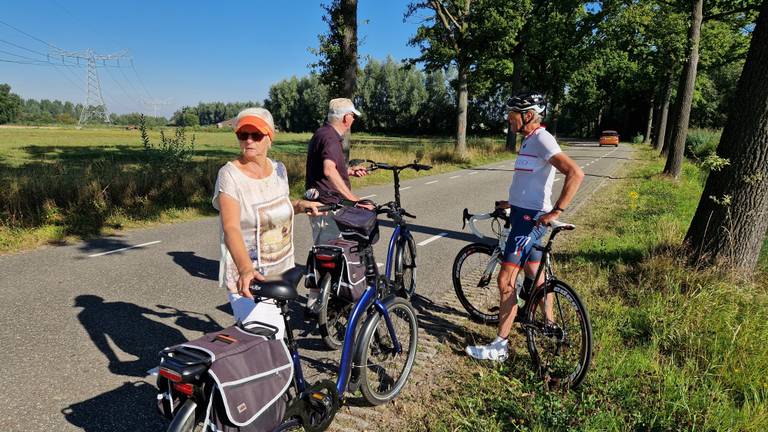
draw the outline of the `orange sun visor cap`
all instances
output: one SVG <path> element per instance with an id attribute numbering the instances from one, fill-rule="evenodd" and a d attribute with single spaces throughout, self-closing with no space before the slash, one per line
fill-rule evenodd
<path id="1" fill-rule="evenodd" d="M 260 117 L 254 116 L 246 116 L 238 120 L 235 130 L 235 132 L 239 132 L 241 128 L 247 125 L 254 126 L 260 133 L 268 135 L 272 140 L 274 136 L 274 131 L 266 121 Z"/>

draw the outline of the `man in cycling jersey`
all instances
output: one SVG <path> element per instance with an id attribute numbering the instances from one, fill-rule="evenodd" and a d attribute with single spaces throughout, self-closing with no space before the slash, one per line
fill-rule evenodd
<path id="1" fill-rule="evenodd" d="M 558 218 L 568 206 L 582 182 L 584 174 L 580 167 L 561 150 L 555 139 L 541 124 L 546 107 L 546 100 L 542 94 L 535 92 L 526 92 L 515 95 L 507 103 L 509 127 L 525 136 L 515 164 L 515 171 L 509 191 L 508 201 L 511 207 L 511 230 L 508 238 L 498 279 L 500 295 L 500 315 L 497 338 L 488 345 L 467 346 L 465 350 L 472 358 L 499 361 L 506 360 L 508 353 L 508 337 L 518 309 L 515 281 L 521 267 L 529 277 L 534 278 L 542 256 L 541 251 L 533 248 L 533 244 L 540 244 L 546 232 L 549 222 Z M 559 197 L 553 206 L 550 199 L 556 170 L 565 175 L 565 181 Z M 545 312 L 549 320 L 552 316 L 552 305 L 546 301 Z M 536 284 L 543 283 L 543 276 Z"/>

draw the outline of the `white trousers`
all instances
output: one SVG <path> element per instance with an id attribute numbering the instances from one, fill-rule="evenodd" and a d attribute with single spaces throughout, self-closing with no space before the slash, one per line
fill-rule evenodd
<path id="1" fill-rule="evenodd" d="M 238 294 L 227 291 L 228 300 L 232 308 L 235 319 L 245 323 L 252 321 L 257 321 L 269 324 L 279 329 L 275 339 L 280 340 L 285 337 L 285 324 L 279 308 L 275 304 L 273 300 L 262 300 L 257 303 L 251 298 L 244 297 Z"/>

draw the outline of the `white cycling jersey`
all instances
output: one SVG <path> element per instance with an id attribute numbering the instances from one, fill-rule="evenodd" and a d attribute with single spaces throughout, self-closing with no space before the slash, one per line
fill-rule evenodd
<path id="1" fill-rule="evenodd" d="M 551 195 L 556 169 L 548 162 L 551 158 L 562 151 L 555 139 L 544 127 L 539 127 L 523 139 L 522 146 L 515 163 L 515 170 L 509 192 L 508 202 L 512 205 L 526 209 L 547 212 L 552 210 Z"/>

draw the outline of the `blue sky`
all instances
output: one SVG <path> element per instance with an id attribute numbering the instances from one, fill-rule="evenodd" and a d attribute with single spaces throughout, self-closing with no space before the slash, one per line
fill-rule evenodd
<path id="1" fill-rule="evenodd" d="M 0 81 L 10 84 L 13 92 L 25 98 L 66 100 L 81 102 L 85 99 L 86 68 L 61 66 L 61 59 L 42 56 L 55 50 L 41 41 L 65 50 L 80 51 L 91 49 L 102 55 L 127 50 L 132 58 L 134 70 L 126 60 L 121 61 L 122 68 L 98 68 L 106 103 L 113 112 L 121 113 L 138 111 L 152 114 L 152 109 L 142 105 L 144 100 L 169 100 L 170 104 L 157 112 L 168 115 L 183 105 L 194 105 L 201 101 L 223 101 L 264 100 L 271 84 L 288 77 L 305 75 L 315 58 L 307 49 L 317 46 L 317 35 L 327 29 L 322 20 L 321 0 L 196 2 L 192 1 L 146 1 L 116 2 L 49 0 L 3 1 L 0 29 L 0 59 L 23 62 L 44 61 L 44 65 L 22 64 L 0 61 Z M 380 60 L 389 55 L 398 60 L 417 55 L 417 50 L 406 45 L 418 24 L 418 18 L 402 19 L 409 0 L 361 0 L 358 11 L 361 62 L 366 55 Z M 27 35 L 11 28 L 3 23 L 13 26 Z M 60 65 L 54 68 L 47 61 Z"/>

